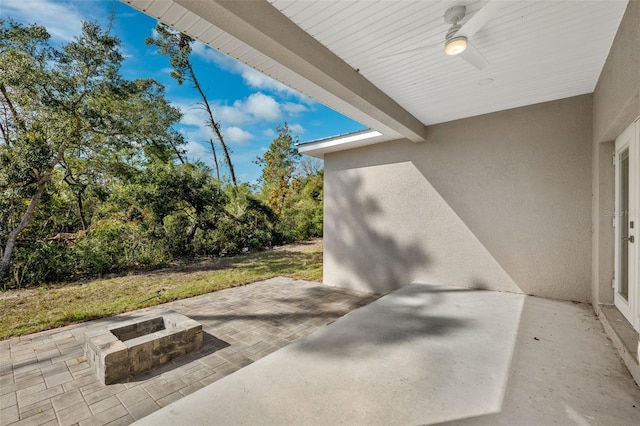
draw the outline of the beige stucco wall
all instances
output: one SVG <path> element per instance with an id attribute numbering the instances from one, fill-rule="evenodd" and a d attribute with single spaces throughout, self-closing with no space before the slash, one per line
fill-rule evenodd
<path id="1" fill-rule="evenodd" d="M 325 160 L 325 233 L 324 280 L 326 284 L 385 293 L 414 281 L 518 292 L 571 300 L 589 300 L 591 276 L 591 190 L 592 96 L 586 95 L 573 98 L 485 115 L 430 127 L 427 142 L 418 144 L 403 140 L 326 155 Z"/>
<path id="2" fill-rule="evenodd" d="M 640 115 L 640 0 L 631 0 L 628 5 L 624 16 L 593 95 L 593 172 L 592 176 L 593 196 L 592 208 L 593 212 L 592 261 L 592 300 L 596 303 L 613 303 L 613 293 L 611 286 L 614 268 L 614 233 L 611 216 L 606 213 L 614 210 L 614 170 L 612 159 L 615 138 Z"/>

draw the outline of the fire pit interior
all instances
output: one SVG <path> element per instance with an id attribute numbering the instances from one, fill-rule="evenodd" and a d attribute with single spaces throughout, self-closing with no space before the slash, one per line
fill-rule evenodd
<path id="1" fill-rule="evenodd" d="M 116 336 L 122 342 L 145 335 L 166 329 L 163 317 L 156 317 L 145 321 L 135 323 L 125 326 L 110 329 L 110 332 Z"/>
<path id="2" fill-rule="evenodd" d="M 168 312 L 161 315 L 154 315 L 142 317 L 108 329 L 86 335 L 85 344 L 85 356 L 95 369 L 101 381 L 105 384 L 110 384 L 149 370 L 201 348 L 203 336 L 201 324 L 183 315 L 173 312 Z"/>

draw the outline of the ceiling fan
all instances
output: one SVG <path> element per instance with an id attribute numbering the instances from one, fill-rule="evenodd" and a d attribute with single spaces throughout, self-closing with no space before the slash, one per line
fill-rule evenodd
<path id="1" fill-rule="evenodd" d="M 444 45 L 445 54 L 452 56 L 459 56 L 480 70 L 484 68 L 488 65 L 488 61 L 476 47 L 471 43 L 470 39 L 491 19 L 501 6 L 501 1 L 494 0 L 489 2 L 471 17 L 466 23 L 460 24 L 466 14 L 466 7 L 461 5 L 451 7 L 445 12 L 444 17 L 445 22 L 451 25 L 445 36 Z M 395 53 L 381 58 L 384 60 L 403 55 L 427 48 L 440 43 L 438 42 L 417 48 Z"/>

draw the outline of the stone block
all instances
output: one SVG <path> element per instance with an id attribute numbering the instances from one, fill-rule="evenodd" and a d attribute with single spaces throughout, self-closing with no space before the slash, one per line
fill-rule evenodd
<path id="1" fill-rule="evenodd" d="M 95 370 L 101 382 L 105 384 L 110 384 L 129 377 L 134 376 L 176 359 L 201 348 L 203 339 L 202 332 L 202 325 L 186 316 L 173 312 L 169 312 L 160 316 L 156 315 L 151 315 L 129 321 L 107 330 L 86 332 L 85 337 L 85 357 Z"/>

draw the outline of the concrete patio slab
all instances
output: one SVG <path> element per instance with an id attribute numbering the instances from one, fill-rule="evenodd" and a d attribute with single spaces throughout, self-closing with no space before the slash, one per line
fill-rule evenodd
<path id="1" fill-rule="evenodd" d="M 521 295 L 413 283 L 349 314 L 301 341 L 286 347 L 142 419 L 137 425 L 272 424 L 321 425 L 354 424 L 594 424 L 621 425 L 640 424 L 640 391 L 617 356 L 589 305 L 543 299 Z"/>

